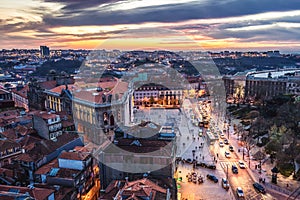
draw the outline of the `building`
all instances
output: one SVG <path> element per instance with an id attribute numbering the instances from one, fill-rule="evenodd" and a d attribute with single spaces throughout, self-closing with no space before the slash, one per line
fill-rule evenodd
<path id="1" fill-rule="evenodd" d="M 105 189 L 104 193 L 101 195 L 100 200 L 121 199 L 147 199 L 151 200 L 153 199 L 166 200 L 175 199 L 175 197 L 171 198 L 171 194 L 169 188 L 164 188 L 158 184 L 147 178 L 145 178 L 133 181 L 128 181 L 127 177 L 125 181 L 119 180 L 115 180 L 111 182 L 109 186 Z"/>
<path id="2" fill-rule="evenodd" d="M 151 140 L 142 138 L 138 139 L 132 138 L 119 138 L 114 140 L 114 143 L 107 144 L 103 149 L 99 149 L 94 153 L 96 157 L 100 160 L 100 176 L 101 184 L 104 188 L 107 187 L 110 182 L 116 179 L 122 179 L 125 177 L 129 177 L 130 180 L 134 180 L 138 177 L 142 177 L 145 172 L 143 169 L 149 169 L 149 166 L 151 166 L 151 176 L 155 177 L 166 178 L 172 178 L 175 171 L 175 167 L 176 147 L 174 143 L 166 140 Z M 117 150 L 115 146 L 116 146 L 124 151 Z"/>
<path id="3" fill-rule="evenodd" d="M 19 84 L 16 88 L 11 90 L 12 98 L 12 99 L 15 103 L 15 107 L 24 108 L 26 112 L 29 111 L 29 104 L 28 100 L 27 93 L 29 89 L 29 88 L 26 84 L 24 87 L 20 85 Z"/>
<path id="4" fill-rule="evenodd" d="M 62 85 L 49 90 L 47 90 L 45 91 L 46 97 L 46 109 L 49 110 L 58 112 L 62 112 L 63 111 L 69 113 L 67 114 L 72 114 L 72 94 L 70 90 L 69 91 L 69 87 L 71 88 L 74 86 L 72 85 Z"/>
<path id="5" fill-rule="evenodd" d="M 62 121 L 59 115 L 58 114 L 43 112 L 41 112 L 34 115 L 33 116 L 33 128 L 37 131 L 38 135 L 45 139 L 50 140 L 54 140 L 58 137 L 56 136 L 62 135 L 63 131 L 62 130 Z"/>
<path id="6" fill-rule="evenodd" d="M 8 186 L 4 185 L 0 185 L 0 199 L 8 199 L 6 200 L 13 199 L 26 199 L 45 200 L 55 200 L 55 190 L 43 188 L 37 188 L 32 186 L 28 187 Z"/>
<path id="7" fill-rule="evenodd" d="M 0 139 L 0 167 L 8 164 L 12 163 L 12 158 L 17 155 L 22 153 L 22 149 L 20 144 L 14 141 L 10 140 L 6 138 L 2 138 L 4 139 Z"/>
<path id="8" fill-rule="evenodd" d="M 12 100 L 12 96 L 10 92 L 3 89 L 0 89 L 0 100 Z"/>
<path id="9" fill-rule="evenodd" d="M 41 183 L 49 185 L 54 185 L 68 188 L 72 188 L 72 192 L 71 197 L 76 197 L 73 199 L 94 199 L 96 200 L 99 196 L 100 185 L 99 176 L 99 169 L 95 163 L 93 159 L 92 154 L 83 147 L 77 147 L 73 150 L 67 151 L 62 151 L 58 158 L 47 164 L 41 167 L 35 172 L 36 180 Z"/>
<path id="10" fill-rule="evenodd" d="M 300 95 L 300 71 L 296 69 L 296 70 L 291 69 L 285 70 L 275 70 L 255 72 L 248 74 L 246 79 L 245 90 L 245 96 L 251 98 L 249 97 L 254 97 L 257 99 L 267 99 L 277 95 L 284 94 L 291 94 Z"/>
<path id="11" fill-rule="evenodd" d="M 40 54 L 41 58 L 49 57 L 50 55 L 50 51 L 49 47 L 45 46 L 40 46 Z"/>
<path id="12" fill-rule="evenodd" d="M 28 85 L 29 87 L 27 94 L 29 102 L 29 109 L 32 110 L 46 110 L 46 95 L 45 90 L 50 90 L 56 87 L 61 85 L 72 84 L 74 83 L 74 79 L 70 76 L 65 74 L 57 74 L 54 70 L 47 75 L 47 81 L 42 81 L 42 82 L 35 80 L 31 80 Z"/>
<path id="13" fill-rule="evenodd" d="M 46 100 L 46 95 L 44 92 L 47 88 L 48 90 L 53 88 L 57 85 L 56 81 L 49 81 L 39 82 L 35 80 L 34 80 L 30 82 L 29 81 L 28 87 L 29 85 L 29 89 L 27 93 L 29 104 L 29 109 L 32 110 L 46 110 L 45 102 Z"/>
<path id="14" fill-rule="evenodd" d="M 72 93 L 73 99 L 72 104 L 73 116 L 76 128 L 80 132 L 85 133 L 86 139 L 87 141 L 91 141 L 96 144 L 101 144 L 108 139 L 107 133 L 117 127 L 117 125 L 129 125 L 133 119 L 133 112 L 132 91 L 127 83 L 115 78 L 107 78 L 105 79 L 101 79 L 94 83 L 76 82 L 77 86 Z"/>
<path id="15" fill-rule="evenodd" d="M 39 142 L 32 143 L 24 149 L 27 151 L 19 155 L 14 158 L 14 162 L 20 165 L 26 172 L 27 176 L 25 180 L 28 184 L 35 181 L 34 172 L 42 166 L 48 163 L 59 156 L 62 151 L 68 151 L 73 149 L 77 146 L 84 146 L 83 139 L 76 134 L 65 133 L 62 135 L 58 136 L 56 141 L 48 140 L 42 140 Z"/>

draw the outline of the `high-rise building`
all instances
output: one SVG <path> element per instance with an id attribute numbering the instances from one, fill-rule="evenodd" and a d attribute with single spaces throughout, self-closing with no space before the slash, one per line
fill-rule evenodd
<path id="1" fill-rule="evenodd" d="M 49 47 L 45 46 L 40 46 L 40 53 L 41 57 L 46 57 L 50 56 L 50 51 Z"/>

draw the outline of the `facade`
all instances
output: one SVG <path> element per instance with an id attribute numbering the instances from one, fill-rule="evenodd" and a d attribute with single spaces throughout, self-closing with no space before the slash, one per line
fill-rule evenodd
<path id="1" fill-rule="evenodd" d="M 55 140 L 57 136 L 62 135 L 63 131 L 62 130 L 62 122 L 59 115 L 51 113 L 44 112 L 40 112 L 40 113 L 33 115 L 33 127 L 42 138 L 49 140 Z"/>
<path id="2" fill-rule="evenodd" d="M 17 155 L 22 153 L 22 149 L 20 144 L 14 141 L 4 138 L 5 139 L 0 139 L 0 167 L 5 165 L 13 163 L 12 162 L 12 158 Z"/>
<path id="3" fill-rule="evenodd" d="M 47 76 L 47 81 L 40 82 L 35 80 L 33 80 L 28 84 L 29 88 L 27 94 L 29 102 L 29 109 L 32 110 L 46 110 L 46 94 L 44 91 L 53 89 L 54 88 L 61 85 L 72 84 L 74 83 L 74 79 L 70 76 L 65 74 L 58 74 L 55 72 L 50 72 Z"/>
<path id="4" fill-rule="evenodd" d="M 107 79 L 87 85 L 83 83 L 78 83 L 82 89 L 74 88 L 72 105 L 73 107 L 73 118 L 78 131 L 85 133 L 86 141 L 91 141 L 96 144 L 101 144 L 108 139 L 108 132 L 120 125 L 128 125 L 132 122 L 133 112 L 132 93 L 127 83 L 114 78 Z"/>
<path id="5" fill-rule="evenodd" d="M 183 98 L 183 90 L 170 89 L 162 85 L 154 84 L 145 84 L 138 88 L 134 91 L 134 105 L 138 106 L 141 105 L 149 106 L 150 105 L 157 104 L 165 106 L 170 105 L 179 105 Z"/>
<path id="6" fill-rule="evenodd" d="M 267 99 L 277 95 L 284 94 L 289 94 L 300 95 L 300 70 L 294 70 L 288 69 L 290 70 L 283 70 L 265 71 L 252 73 L 247 76 L 245 90 L 245 95 L 249 97 L 255 97 L 258 99 Z"/>
<path id="7" fill-rule="evenodd" d="M 85 148 L 81 148 L 78 150 L 63 151 L 58 158 L 47 164 L 38 169 L 35 173 L 37 181 L 44 184 L 51 185 L 55 185 L 72 189 L 71 199 L 94 199 L 96 200 L 99 196 L 100 185 L 99 182 L 99 171 L 98 167 L 94 163 L 91 153 L 85 150 Z"/>
<path id="8" fill-rule="evenodd" d="M 42 58 L 49 57 L 50 55 L 50 51 L 49 47 L 45 46 L 40 46 L 40 54 Z"/>
<path id="9" fill-rule="evenodd" d="M 32 186 L 28 187 L 8 186 L 4 185 L 0 185 L 0 199 L 26 199 L 45 200 L 55 200 L 55 190 L 43 188 L 36 188 Z"/>
<path id="10" fill-rule="evenodd" d="M 163 178 L 170 178 L 174 176 L 175 168 L 176 146 L 169 141 L 163 140 L 156 140 L 138 139 L 118 138 L 112 145 L 111 143 L 102 149 L 94 153 L 97 155 L 101 161 L 99 168 L 100 168 L 100 176 L 101 184 L 104 188 L 107 187 L 110 182 L 117 179 L 122 179 L 127 176 L 130 180 L 134 180 L 138 177 L 142 177 L 144 173 L 120 171 L 109 166 L 117 166 L 117 168 L 130 169 L 131 164 L 135 162 L 135 168 L 137 165 L 139 169 L 145 169 L 148 165 L 155 166 L 156 170 L 151 171 L 151 176 Z M 125 151 L 121 151 L 115 150 L 115 146 Z M 147 153 L 149 152 L 154 152 L 148 155 Z"/>
<path id="11" fill-rule="evenodd" d="M 74 86 L 72 85 L 61 85 L 50 90 L 46 90 L 45 92 L 46 96 L 46 109 L 58 112 L 62 112 L 63 111 L 69 113 L 67 114 L 72 114 L 72 96 L 71 91 L 67 88 L 72 87 Z"/>
<path id="12" fill-rule="evenodd" d="M 0 89 L 0 100 L 12 100 L 12 96 L 10 92 L 3 89 Z"/>
<path id="13" fill-rule="evenodd" d="M 48 140 L 43 140 L 30 145 L 25 152 L 19 155 L 14 158 L 14 162 L 20 165 L 26 172 L 27 177 L 22 181 L 26 181 L 27 183 L 31 183 L 35 181 L 34 172 L 42 166 L 48 163 L 59 156 L 62 151 L 68 151 L 73 149 L 77 146 L 84 146 L 83 139 L 77 135 L 73 134 L 65 133 L 62 136 L 58 136 L 56 141 Z"/>
<path id="14" fill-rule="evenodd" d="M 23 88 L 23 86 L 20 87 L 20 86 L 16 88 L 11 91 L 12 97 L 12 99 L 15 103 L 15 107 L 21 107 L 25 109 L 25 111 L 29 111 L 29 104 L 28 100 L 27 93 L 29 89 L 29 88 L 26 84 Z"/>

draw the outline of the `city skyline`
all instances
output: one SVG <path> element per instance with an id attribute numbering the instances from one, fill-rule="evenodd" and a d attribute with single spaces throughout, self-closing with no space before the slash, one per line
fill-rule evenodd
<path id="1" fill-rule="evenodd" d="M 228 0 L 220 2 L 184 0 L 176 1 L 172 0 L 162 1 L 125 1 L 111 0 L 82 2 L 75 0 L 65 0 L 61 1 L 49 0 L 28 0 L 21 2 L 13 2 L 4 0 L 0 6 L 1 14 L 1 36 L 2 44 L 0 48 L 5 49 L 18 48 L 16 49 L 31 48 L 37 49 L 41 45 L 46 45 L 53 49 L 92 49 L 99 48 L 128 50 L 139 49 L 147 49 L 151 48 L 181 50 L 191 50 L 202 49 L 206 51 L 228 50 L 237 51 L 259 50 L 257 51 L 276 50 L 283 52 L 299 52 L 299 37 L 300 23 L 298 23 L 300 15 L 300 2 L 295 0 L 283 1 L 277 0 L 270 3 L 266 0 L 252 0 L 244 1 Z M 175 33 L 176 37 L 170 36 Z"/>

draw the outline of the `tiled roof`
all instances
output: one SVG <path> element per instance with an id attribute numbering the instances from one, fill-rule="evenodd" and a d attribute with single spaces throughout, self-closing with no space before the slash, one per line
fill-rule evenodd
<path id="1" fill-rule="evenodd" d="M 70 169 L 64 168 L 59 168 L 59 170 L 56 175 L 58 177 L 65 178 L 69 178 L 74 179 L 80 172 L 81 174 L 81 170 Z"/>
<path id="2" fill-rule="evenodd" d="M 3 152 L 8 149 L 16 148 L 20 148 L 20 145 L 16 142 L 12 141 L 8 139 L 1 139 L 0 142 L 0 151 Z"/>
<path id="3" fill-rule="evenodd" d="M 62 123 L 62 127 L 64 128 L 69 127 L 74 125 L 74 122 L 66 120 L 63 120 Z"/>
<path id="4" fill-rule="evenodd" d="M 55 159 L 49 163 L 42 166 L 34 172 L 36 173 L 34 174 L 46 174 L 51 171 L 52 168 L 58 168 L 58 161 L 59 160 Z"/>
<path id="5" fill-rule="evenodd" d="M 56 118 L 57 115 L 56 114 L 44 112 L 39 112 L 41 113 L 37 113 L 36 116 L 38 116 L 44 119 L 51 119 Z"/>
<path id="6" fill-rule="evenodd" d="M 163 188 L 159 186 L 150 180 L 146 178 L 126 183 L 122 189 L 121 193 L 119 195 L 123 196 L 127 196 L 131 197 L 127 199 L 138 199 L 142 197 L 150 197 L 152 192 L 152 195 L 155 195 L 156 193 L 157 192 L 165 194 L 167 193 L 166 189 Z M 152 198 L 155 199 L 155 197 Z"/>
<path id="7" fill-rule="evenodd" d="M 1 135 L 2 135 L 7 138 L 11 140 L 13 140 L 17 139 L 17 135 L 14 129 L 10 128 L 12 129 L 8 129 L 1 133 Z"/>
<path id="8" fill-rule="evenodd" d="M 48 196 L 55 192 L 55 190 L 43 188 L 34 188 L 32 189 L 25 187 L 12 186 L 0 185 L 0 194 L 2 195 L 8 194 L 4 192 L 8 192 L 12 189 L 14 189 L 18 190 L 18 194 L 25 194 L 27 192 L 32 197 L 37 200 L 43 200 L 47 199 Z M 5 199 L 9 199 L 6 197 L 9 197 L 11 194 L 9 196 L 5 197 Z M 1 196 L 3 197 L 5 196 Z"/>
<path id="9" fill-rule="evenodd" d="M 12 90 L 12 93 L 14 93 L 24 98 L 27 98 L 27 93 L 29 90 L 29 89 L 28 85 L 25 85 L 22 89 L 18 90 L 16 88 Z"/>
<path id="10" fill-rule="evenodd" d="M 56 81 L 46 81 L 44 82 L 39 82 L 39 84 L 42 89 L 46 89 L 49 90 L 57 86 L 55 85 L 57 84 Z"/>
<path id="11" fill-rule="evenodd" d="M 27 151 L 27 152 L 16 157 L 16 160 L 30 161 L 34 161 L 34 162 L 39 160 L 45 156 L 50 154 L 63 145 L 78 137 L 78 135 L 66 133 L 63 134 L 57 137 L 57 141 L 55 142 L 51 140 L 41 140 L 40 142 L 34 143 L 34 147 L 33 147 Z"/>
<path id="12" fill-rule="evenodd" d="M 59 157 L 59 159 L 77 160 L 83 161 L 91 154 L 88 152 L 62 152 Z"/>
<path id="13" fill-rule="evenodd" d="M 129 154 L 134 153 L 145 153 L 152 152 L 153 155 L 169 156 L 171 155 L 173 150 L 173 146 L 169 141 L 140 139 L 136 140 L 139 142 L 134 143 L 135 139 L 122 139 L 124 138 L 116 140 L 118 141 L 118 142 L 117 146 L 122 149 L 126 151 L 125 152 Z M 106 152 L 116 153 L 114 154 L 120 153 L 119 149 L 115 148 L 115 144 L 110 144 L 105 151 Z M 136 145 L 138 143 L 141 145 Z"/>

